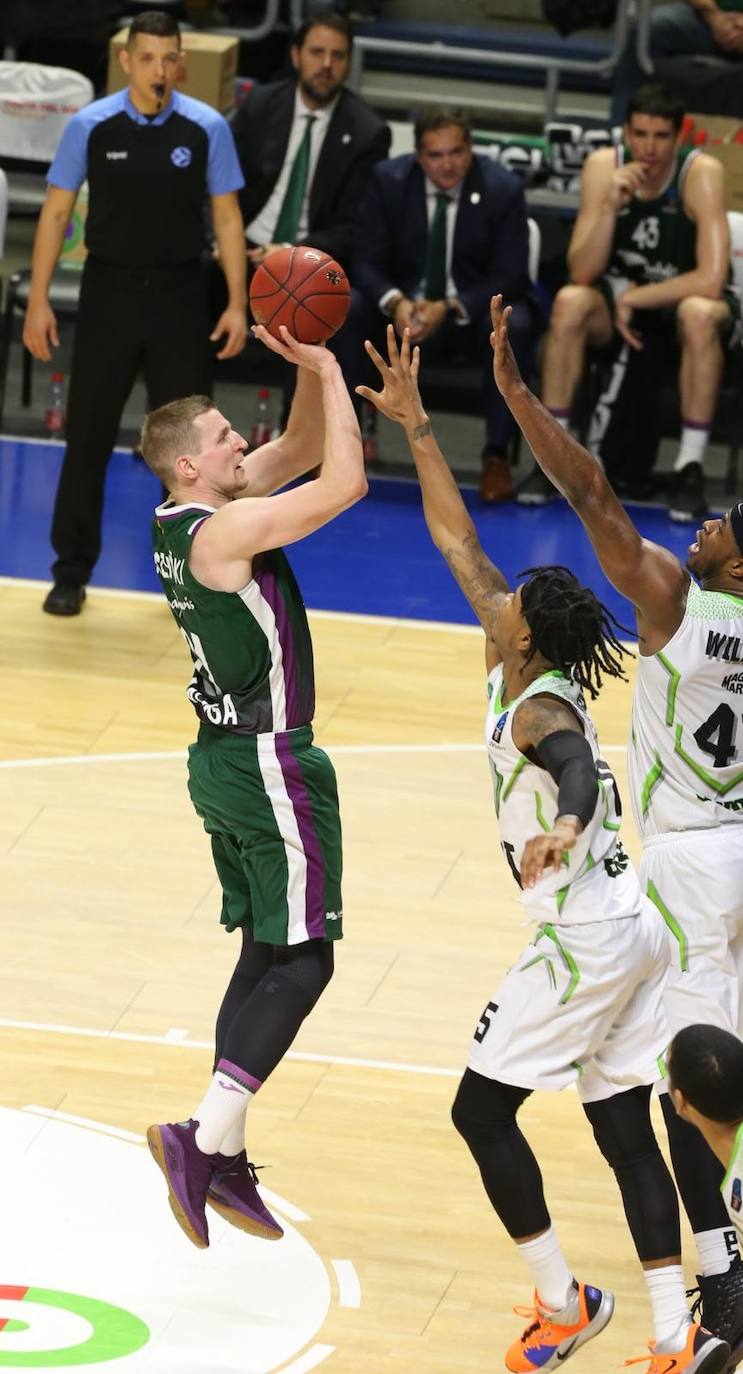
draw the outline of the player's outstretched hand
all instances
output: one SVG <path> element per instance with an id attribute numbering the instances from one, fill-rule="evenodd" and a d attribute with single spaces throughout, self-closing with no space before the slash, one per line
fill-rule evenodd
<path id="1" fill-rule="evenodd" d="M 308 369 L 318 374 L 338 366 L 335 356 L 321 344 L 305 344 L 294 339 L 284 325 L 280 325 L 281 339 L 277 339 L 262 325 L 253 325 L 252 334 L 267 347 L 291 363 Z"/>
<path id="2" fill-rule="evenodd" d="M 491 313 L 492 331 L 490 337 L 490 342 L 493 349 L 493 366 L 494 378 L 500 392 L 506 399 L 509 392 L 515 387 L 522 384 L 522 378 L 508 338 L 508 323 L 513 307 L 503 306 L 502 297 L 499 293 L 491 298 Z"/>
<path id="3" fill-rule="evenodd" d="M 580 822 L 570 817 L 560 817 L 551 831 L 534 837 L 528 841 L 523 850 L 521 861 L 521 882 L 524 889 L 532 889 L 543 875 L 546 868 L 558 874 L 562 865 L 564 852 L 574 847 L 581 829 Z"/>
<path id="4" fill-rule="evenodd" d="M 364 386 L 357 386 L 355 390 L 357 394 L 371 402 L 377 410 L 392 420 L 404 425 L 419 418 L 423 412 L 422 403 L 418 386 L 418 377 L 420 362 L 420 351 L 416 345 L 411 352 L 409 328 L 404 329 L 400 346 L 398 347 L 394 326 L 387 325 L 387 346 L 389 362 L 386 362 L 369 340 L 365 340 L 365 348 L 380 375 L 383 390 L 376 392 Z"/>

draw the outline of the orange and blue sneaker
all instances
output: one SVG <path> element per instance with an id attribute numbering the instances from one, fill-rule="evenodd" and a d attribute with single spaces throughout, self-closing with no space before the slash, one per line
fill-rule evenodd
<path id="1" fill-rule="evenodd" d="M 697 1323 L 690 1323 L 685 1344 L 681 1349 L 666 1349 L 667 1342 L 659 1343 L 649 1342 L 650 1355 L 627 1360 L 624 1365 L 648 1363 L 647 1374 L 722 1374 L 728 1367 L 731 1357 L 730 1346 L 707 1331 Z"/>
<path id="2" fill-rule="evenodd" d="M 560 1310 L 544 1308 L 535 1292 L 533 1308 L 515 1307 L 516 1315 L 529 1318 L 529 1322 L 519 1339 L 505 1353 L 505 1366 L 513 1374 L 527 1374 L 531 1371 L 545 1371 L 557 1367 L 585 1343 L 601 1332 L 611 1319 L 614 1308 L 614 1297 L 612 1293 L 573 1280 L 573 1288 L 567 1304 Z"/>

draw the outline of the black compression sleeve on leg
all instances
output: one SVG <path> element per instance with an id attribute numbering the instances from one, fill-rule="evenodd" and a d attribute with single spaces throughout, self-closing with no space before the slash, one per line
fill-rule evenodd
<path id="1" fill-rule="evenodd" d="M 530 1091 L 489 1079 L 468 1068 L 463 1075 L 452 1109 L 453 1123 L 466 1142 L 479 1168 L 484 1186 L 492 1205 L 510 1236 L 515 1239 L 539 1234 L 550 1227 L 550 1219 L 544 1196 L 542 1177 L 536 1158 L 516 1122 L 516 1113 Z"/>
<path id="2" fill-rule="evenodd" d="M 681 1200 L 694 1233 L 723 1228 L 728 1230 L 731 1223 L 720 1189 L 724 1176 L 723 1166 L 710 1149 L 699 1131 L 678 1116 L 668 1093 L 662 1093 L 660 1098 L 667 1130 L 673 1168 Z"/>
<path id="3" fill-rule="evenodd" d="M 228 1031 L 233 1019 L 242 1008 L 274 961 L 274 947 L 269 944 L 255 942 L 243 926 L 241 951 L 218 1013 L 216 1025 L 214 1067 L 225 1054 L 225 1044 Z"/>
<path id="4" fill-rule="evenodd" d="M 635 1088 L 599 1102 L 584 1104 L 584 1111 L 593 1128 L 594 1136 L 603 1156 L 614 1172 L 620 1189 L 626 1217 L 640 1261 L 646 1262 L 679 1256 L 681 1247 L 678 1202 L 673 1181 L 661 1154 L 651 1123 L 649 1108 L 651 1090 L 649 1086 Z"/>
<path id="5" fill-rule="evenodd" d="M 232 1019 L 225 1038 L 223 1057 L 242 1068 L 252 1077 L 262 1083 L 278 1064 L 292 1043 L 301 1025 L 332 977 L 334 962 L 333 943 L 313 939 L 300 945 L 274 949 L 274 962 Z"/>

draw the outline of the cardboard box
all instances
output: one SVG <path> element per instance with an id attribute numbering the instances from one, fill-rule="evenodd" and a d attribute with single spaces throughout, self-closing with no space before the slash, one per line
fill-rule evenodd
<path id="1" fill-rule="evenodd" d="M 743 211 L 743 122 L 727 117 L 693 114 L 687 117 L 692 122 L 689 140 L 692 145 L 718 159 L 725 169 L 727 193 L 725 206 L 729 210 Z"/>
<path id="2" fill-rule="evenodd" d="M 177 84 L 177 89 L 188 95 L 200 100 L 223 112 L 232 108 L 235 102 L 235 80 L 237 73 L 239 42 L 237 38 L 210 33 L 186 31 L 181 35 L 184 74 Z M 128 30 L 123 28 L 110 39 L 107 91 L 111 93 L 124 87 L 128 82 L 119 60 L 119 52 L 125 46 Z"/>

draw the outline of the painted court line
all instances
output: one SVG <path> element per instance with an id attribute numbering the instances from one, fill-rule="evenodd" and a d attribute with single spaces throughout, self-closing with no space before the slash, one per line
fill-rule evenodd
<path id="1" fill-rule="evenodd" d="M 275 1210 L 279 1211 L 287 1218 L 293 1222 L 306 1222 L 312 1220 L 309 1215 L 298 1207 L 264 1185 L 262 1166 L 258 1165 L 256 1167 L 262 1170 L 261 1176 L 259 1180 L 261 1197 Z"/>
<path id="2" fill-rule="evenodd" d="M 32 759 L 13 759 L 0 761 L 0 771 L 20 770 L 49 767 L 78 766 L 97 764 L 122 764 L 135 762 L 186 761 L 186 749 L 174 751 L 156 751 L 47 757 Z M 483 743 L 461 742 L 457 743 L 439 743 L 344 745 L 329 746 L 319 743 L 329 756 L 431 754 L 464 753 L 484 753 Z M 627 745 L 623 744 L 604 744 L 603 753 L 625 753 Z"/>
<path id="3" fill-rule="evenodd" d="M 0 1029 L 12 1029 L 27 1032 L 121 1041 L 125 1043 L 143 1043 L 174 1048 L 214 1051 L 214 1042 L 187 1039 L 173 1040 L 166 1035 L 152 1035 L 107 1030 L 99 1028 L 70 1026 L 56 1023 L 41 1023 L 0 1017 Z M 293 1061 L 356 1068 L 361 1068 L 415 1074 L 457 1078 L 461 1076 L 461 1068 L 450 1068 L 362 1058 L 295 1051 L 290 1050 L 284 1057 Z"/>
<path id="4" fill-rule="evenodd" d="M 142 1135 L 95 1120 L 34 1104 L 28 1104 L 22 1109 L 28 1113 L 52 1121 L 60 1121 L 134 1144 L 145 1145 L 146 1137 Z M 261 1194 L 275 1209 L 294 1222 L 306 1222 L 311 1220 L 310 1216 L 300 1208 L 264 1186 L 261 1179 Z M 353 1267 L 350 1261 L 341 1261 L 340 1264 L 347 1264 Z M 340 1305 L 355 1305 L 350 1303 Z"/>
<path id="5" fill-rule="evenodd" d="M 444 631 L 470 635 L 483 635 L 480 625 L 390 616 L 307 608 L 308 615 L 319 620 L 339 621 L 348 624 L 374 624 L 418 630 Z M 165 600 L 161 591 L 141 591 L 100 586 L 93 584 L 89 590 L 96 596 L 160 602 L 165 607 Z M 0 587 L 18 587 L 35 590 L 48 589 L 50 579 L 33 579 L 4 576 L 0 577 Z"/>
<path id="6" fill-rule="evenodd" d="M 361 1304 L 361 1288 L 359 1279 L 352 1261 L 348 1260 L 340 1260 L 332 1259 L 331 1263 L 337 1278 L 339 1293 L 339 1306 L 343 1307 L 360 1308 Z"/>
<path id="7" fill-rule="evenodd" d="M 145 1136 L 127 1130 L 69 1113 L 32 1104 L 27 1104 L 23 1110 L 31 1114 L 51 1120 L 59 1121 L 78 1126 L 133 1143 L 138 1144 L 144 1144 Z"/>
<path id="8" fill-rule="evenodd" d="M 279 1374 L 307 1374 L 335 1351 L 335 1347 L 330 1345 L 315 1344 L 296 1360 L 282 1369 Z"/>

